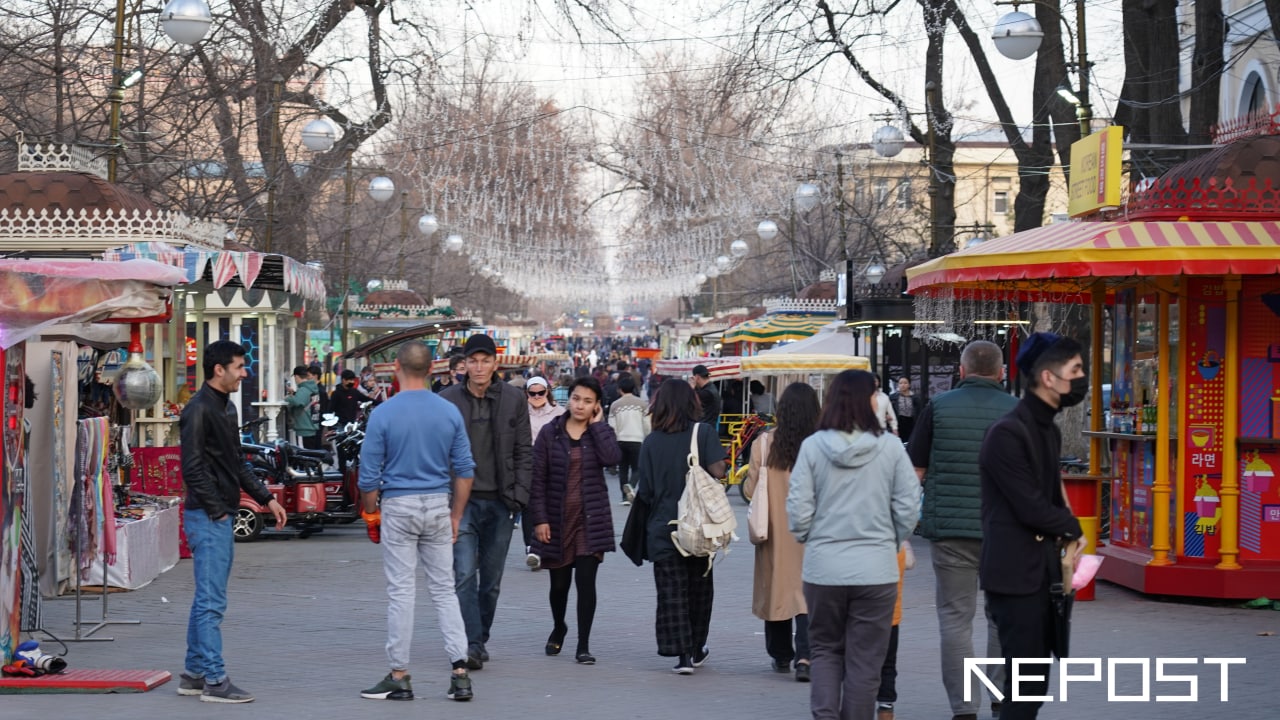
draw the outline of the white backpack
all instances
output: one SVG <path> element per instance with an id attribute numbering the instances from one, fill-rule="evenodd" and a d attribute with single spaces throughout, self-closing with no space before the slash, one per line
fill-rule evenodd
<path id="1" fill-rule="evenodd" d="M 684 556 L 708 557 L 708 573 L 711 569 L 717 551 L 723 551 L 727 554 L 730 543 L 737 538 L 734 532 L 737 526 L 736 518 L 723 485 L 709 474 L 701 465 L 698 450 L 698 423 L 692 429 L 685 488 L 679 500 L 677 518 L 669 523 L 676 526 L 671 536 L 676 549 Z"/>

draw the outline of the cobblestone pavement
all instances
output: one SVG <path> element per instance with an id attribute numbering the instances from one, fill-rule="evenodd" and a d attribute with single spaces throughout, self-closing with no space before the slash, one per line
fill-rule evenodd
<path id="1" fill-rule="evenodd" d="M 670 659 L 658 657 L 653 636 L 654 590 L 650 567 L 636 568 L 619 553 L 608 555 L 600 573 L 600 599 L 591 646 L 598 665 L 576 666 L 570 652 L 547 658 L 541 649 L 552 626 L 546 599 L 548 575 L 526 570 L 518 530 L 510 553 L 486 668 L 473 673 L 476 700 L 463 704 L 445 700 L 448 667 L 428 598 L 420 591 L 411 671 L 417 700 L 412 703 L 362 701 L 357 694 L 385 674 L 385 595 L 379 549 L 366 540 L 362 525 L 336 528 L 304 540 L 284 536 L 238 546 L 224 631 L 225 654 L 233 681 L 257 695 L 257 701 L 239 710 L 176 695 L 176 674 L 182 670 L 186 620 L 192 593 L 190 561 L 184 561 L 142 590 L 110 596 L 110 618 L 143 620 L 140 625 L 112 625 L 97 633 L 115 641 L 72 644 L 68 663 L 77 668 L 151 668 L 172 671 L 175 680 L 145 694 L 0 696 L 0 718 L 221 718 L 225 717 L 372 718 L 434 717 L 451 718 L 591 719 L 684 717 L 701 718 L 808 718 L 808 686 L 771 671 L 763 647 L 763 625 L 750 614 L 752 548 L 744 539 L 715 571 L 716 595 L 708 664 L 691 677 L 673 676 Z M 1245 657 L 1248 665 L 1230 670 L 1229 703 L 1220 703 L 1218 668 L 1170 668 L 1169 673 L 1199 676 L 1199 703 L 1107 703 L 1106 683 L 1073 684 L 1069 702 L 1046 705 L 1041 718 L 1263 719 L 1277 717 L 1275 671 L 1280 664 L 1280 634 L 1280 612 L 1239 609 L 1231 605 L 1164 602 L 1104 584 L 1095 602 L 1077 604 L 1072 647 L 1083 657 Z M 939 676 L 934 591 L 928 544 L 917 539 L 918 567 L 907 573 L 899 665 L 897 717 L 903 720 L 949 720 L 950 712 Z M 45 602 L 45 625 L 60 636 L 72 635 L 73 602 L 60 599 Z M 1128 695 L 1141 691 L 1140 672 L 1130 666 L 1119 671 L 1116 691 Z M 1185 684 L 1152 682 L 1152 695 L 1186 693 Z M 91 596 L 85 606 L 88 617 L 97 617 L 98 599 Z M 627 508 L 615 507 L 615 525 L 620 531 Z M 746 507 L 736 500 L 744 537 Z M 571 630 L 565 646 L 571 650 L 576 637 Z"/>

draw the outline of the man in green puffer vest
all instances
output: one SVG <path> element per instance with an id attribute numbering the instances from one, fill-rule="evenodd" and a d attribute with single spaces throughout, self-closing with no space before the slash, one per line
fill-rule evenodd
<path id="1" fill-rule="evenodd" d="M 977 720 L 982 689 L 975 677 L 971 682 L 970 701 L 965 702 L 964 658 L 974 657 L 972 630 L 978 592 L 978 570 L 982 544 L 981 512 L 981 487 L 978 466 L 978 455 L 988 428 L 1018 403 L 1001 385 L 1004 377 L 1003 351 L 994 343 L 979 340 L 969 343 L 961 354 L 961 381 L 954 389 L 934 397 L 919 415 L 907 449 L 915 468 L 924 485 L 924 498 L 919 533 L 932 543 L 932 560 L 936 578 L 936 604 L 940 631 L 942 675 L 955 720 Z M 1003 658 L 995 626 L 988 613 L 987 657 Z M 1003 675 L 990 674 L 997 687 L 1003 687 Z M 998 704 L 993 701 L 993 711 L 998 712 Z"/>

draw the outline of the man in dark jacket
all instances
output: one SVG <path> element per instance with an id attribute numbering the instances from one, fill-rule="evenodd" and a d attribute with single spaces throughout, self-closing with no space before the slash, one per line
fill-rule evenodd
<path id="1" fill-rule="evenodd" d="M 1060 410 L 1082 402 L 1088 387 L 1079 342 L 1050 333 L 1035 333 L 1028 338 L 1017 358 L 1018 369 L 1028 379 L 1028 391 L 1014 409 L 994 423 L 987 434 L 978 457 L 982 488 L 982 528 L 984 540 L 979 574 L 989 610 L 997 626 L 1007 669 L 1015 658 L 1049 658 L 1056 614 L 1050 585 L 1072 579 L 1056 577 L 1060 542 L 1068 554 L 1077 555 L 1084 549 L 1081 526 L 1068 507 L 1063 493 L 1060 466 L 1061 434 L 1053 419 Z M 1036 717 L 1042 702 L 1018 701 L 1017 696 L 1047 696 L 1050 664 L 1022 664 L 1017 689 L 1006 679 L 1002 720 L 1025 720 Z"/>
<path id="2" fill-rule="evenodd" d="M 250 703 L 254 697 L 232 684 L 224 669 L 220 624 L 227 606 L 227 590 L 233 555 L 233 526 L 238 509 L 241 489 L 270 510 L 280 530 L 288 520 L 284 509 L 249 471 L 240 450 L 236 407 L 228 399 L 247 374 L 244 363 L 245 349 L 232 341 L 217 341 L 205 348 L 203 364 L 206 382 L 187 404 L 180 417 L 181 467 L 186 490 L 184 528 L 193 556 L 195 587 L 189 622 L 185 672 L 180 675 L 179 695 L 200 695 L 203 702 Z"/>
<path id="3" fill-rule="evenodd" d="M 349 369 L 344 369 L 341 374 L 341 383 L 331 394 L 329 402 L 331 410 L 337 417 L 341 426 L 356 421 L 359 414 L 360 404 L 367 400 L 366 396 L 356 388 L 357 376 L 355 372 Z"/>
<path id="4" fill-rule="evenodd" d="M 977 720 L 981 702 L 981 688 L 976 678 L 970 678 L 969 701 L 965 700 L 964 658 L 975 657 L 971 631 L 977 604 L 978 568 L 982 550 L 981 497 L 978 457 L 987 429 L 1018 403 L 1001 385 L 1004 376 L 1003 353 L 996 344 L 982 340 L 969 343 L 961 353 L 961 381 L 953 390 L 935 396 L 919 413 L 907 448 L 916 472 L 925 485 L 919 534 L 932 542 L 932 563 L 935 574 L 936 608 L 939 624 L 942 677 L 955 720 Z M 986 657 L 1001 657 L 1000 643 L 988 610 Z M 989 667 L 987 673 L 998 686 L 1003 682 L 1002 668 Z M 900 428 L 904 417 L 899 413 Z"/>
<path id="5" fill-rule="evenodd" d="M 719 418 L 722 411 L 722 399 L 719 392 L 711 380 L 709 369 L 704 365 L 699 364 L 692 369 L 691 385 L 695 390 L 700 403 L 702 413 L 698 421 L 710 426 L 718 431 Z"/>
<path id="6" fill-rule="evenodd" d="M 454 404 L 462 414 L 476 465 L 472 489 L 454 547 L 454 568 L 456 588 L 468 636 L 468 668 L 480 670 L 489 659 L 486 647 L 497 606 L 504 565 L 513 530 L 512 517 L 527 506 L 531 487 L 532 441 L 527 402 L 523 390 L 497 380 L 496 344 L 488 335 L 479 334 L 470 336 L 464 346 L 467 381 L 447 387 L 439 395 Z"/>

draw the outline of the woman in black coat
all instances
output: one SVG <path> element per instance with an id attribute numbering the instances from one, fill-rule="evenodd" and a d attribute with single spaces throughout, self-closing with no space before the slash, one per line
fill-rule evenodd
<path id="1" fill-rule="evenodd" d="M 550 603 L 555 626 L 544 648 L 547 655 L 559 655 L 568 629 L 565 620 L 570 583 L 577 587 L 578 642 L 575 657 L 579 664 L 595 664 L 589 649 L 589 638 L 596 607 L 596 574 L 604 553 L 614 551 L 614 531 L 604 468 L 621 462 L 621 451 L 612 428 L 603 419 L 601 386 L 594 378 L 582 377 L 571 383 L 568 413 L 558 416 L 542 429 L 534 444 L 531 498 L 526 514 L 535 527 L 532 551 L 541 558 L 541 567 L 550 571 Z"/>

